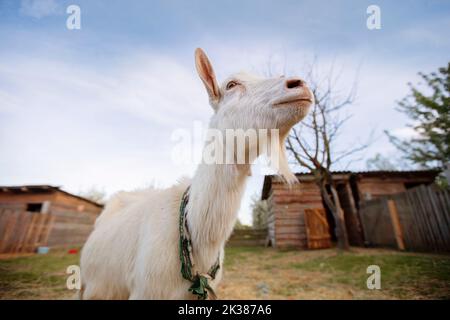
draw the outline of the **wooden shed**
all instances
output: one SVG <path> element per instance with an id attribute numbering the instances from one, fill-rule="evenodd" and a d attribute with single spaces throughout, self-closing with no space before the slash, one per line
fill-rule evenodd
<path id="1" fill-rule="evenodd" d="M 271 210 L 268 219 L 268 233 L 270 244 L 278 248 L 286 248 L 293 247 L 301 249 L 328 248 L 336 240 L 334 219 L 323 203 L 320 191 L 311 174 L 300 173 L 295 174 L 301 183 L 289 188 L 276 176 L 265 176 L 261 199 L 269 201 Z M 401 193 L 410 188 L 423 184 L 432 184 L 440 171 L 428 170 L 426 171 L 389 171 L 355 172 L 344 171 L 332 173 L 337 185 L 337 190 L 344 214 L 350 244 L 358 246 L 364 245 L 364 232 L 359 213 L 362 202 L 386 195 Z"/>
<path id="2" fill-rule="evenodd" d="M 39 246 L 48 246 L 52 247 L 83 244 L 93 228 L 95 220 L 102 210 L 102 205 L 85 198 L 67 192 L 55 186 L 45 185 L 29 185 L 25 186 L 0 186 L 0 253 L 33 252 Z"/>

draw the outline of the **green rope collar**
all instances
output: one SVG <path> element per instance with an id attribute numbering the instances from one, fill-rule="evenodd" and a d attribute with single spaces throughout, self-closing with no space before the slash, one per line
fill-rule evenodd
<path id="1" fill-rule="evenodd" d="M 198 296 L 198 300 L 206 300 L 209 292 L 211 299 L 217 299 L 213 289 L 209 286 L 208 280 L 214 280 L 217 272 L 220 267 L 220 253 L 216 261 L 206 274 L 199 274 L 198 272 L 194 275 L 192 271 L 194 265 L 192 257 L 192 244 L 187 223 L 187 206 L 189 199 L 189 186 L 183 195 L 180 207 L 180 212 L 179 229 L 180 233 L 179 250 L 181 265 L 181 273 L 184 279 L 189 280 L 192 284 L 189 291 Z"/>

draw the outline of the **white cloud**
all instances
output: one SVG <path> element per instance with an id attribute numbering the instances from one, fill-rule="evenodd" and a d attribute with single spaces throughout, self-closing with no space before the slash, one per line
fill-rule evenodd
<path id="1" fill-rule="evenodd" d="M 58 14 L 62 12 L 59 4 L 54 0 L 22 0 L 19 11 L 22 15 L 26 16 L 30 16 L 39 19 L 44 17 Z"/>
<path id="2" fill-rule="evenodd" d="M 401 128 L 397 128 L 393 129 L 391 133 L 395 136 L 400 139 L 407 139 L 416 138 L 420 136 L 417 131 L 410 127 L 399 127 Z"/>
<path id="3" fill-rule="evenodd" d="M 122 189 L 132 189 L 154 183 L 164 186 L 170 185 L 183 175 L 193 175 L 193 166 L 174 166 L 171 162 L 172 143 L 169 138 L 173 130 L 180 128 L 192 129 L 192 122 L 196 120 L 207 122 L 212 112 L 207 103 L 207 97 L 203 87 L 195 72 L 193 59 L 182 59 L 150 52 L 143 52 L 124 56 L 120 65 L 86 65 L 55 56 L 42 55 L 26 56 L 0 56 L 1 60 L 10 62 L 0 66 L 0 151 L 0 184 L 50 183 L 63 186 L 69 191 L 75 192 L 96 185 L 110 193 Z M 406 83 L 415 72 L 387 65 L 368 64 L 361 69 L 358 103 L 349 111 L 354 114 L 339 144 L 344 148 L 354 141 L 355 137 L 367 135 L 372 127 L 377 126 L 379 130 L 397 128 L 401 125 L 402 116 L 394 110 L 395 100 L 404 96 Z M 247 45 L 243 51 L 236 44 L 222 43 L 211 43 L 206 50 L 221 81 L 229 73 L 243 69 L 265 73 L 269 57 L 273 56 L 275 67 L 274 74 L 281 74 L 286 60 L 289 74 L 302 76 L 304 62 L 312 55 L 308 52 L 289 48 L 285 49 L 273 43 L 269 46 Z M 251 223 L 250 196 L 261 193 L 262 176 L 255 175 L 249 182 L 239 215 L 243 223 Z M 348 87 L 353 79 L 355 68 L 355 58 L 337 57 L 336 61 L 345 63 L 346 71 L 339 84 L 343 88 Z M 327 57 L 319 59 L 320 66 L 324 71 L 332 61 Z M 385 138 L 375 147 L 382 150 L 388 145 Z"/>
<path id="4" fill-rule="evenodd" d="M 109 193 L 122 189 L 133 189 L 154 182 L 167 187 L 182 175 L 191 174 L 190 167 L 172 167 L 170 160 L 171 148 L 170 133 L 181 126 L 190 129 L 190 121 L 199 120 L 206 121 L 211 113 L 200 81 L 196 77 L 193 66 L 189 68 L 174 60 L 154 55 L 130 57 L 131 62 L 109 70 L 101 70 L 86 66 L 49 60 L 45 58 L 23 59 L 7 58 L 10 64 L 0 66 L 0 149 L 2 153 L 0 160 L 0 184 L 47 183 L 63 185 L 71 192 L 94 185 L 103 186 Z"/>

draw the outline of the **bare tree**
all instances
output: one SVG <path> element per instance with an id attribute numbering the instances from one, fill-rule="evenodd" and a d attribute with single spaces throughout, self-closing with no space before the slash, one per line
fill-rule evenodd
<path id="1" fill-rule="evenodd" d="M 84 191 L 80 191 L 78 194 L 82 197 L 90 200 L 100 204 L 105 204 L 106 202 L 106 192 L 102 189 L 100 189 L 95 186 L 91 186 L 90 188 Z"/>
<path id="2" fill-rule="evenodd" d="M 338 247 L 345 250 L 349 248 L 349 244 L 344 215 L 339 199 L 336 184 L 331 171 L 334 165 L 345 159 L 348 167 L 358 153 L 367 148 L 369 143 L 358 143 L 342 151 L 336 150 L 335 143 L 344 125 L 349 119 L 350 115 L 343 115 L 344 109 L 353 104 L 356 94 L 355 80 L 349 89 L 344 95 L 335 88 L 343 72 L 339 72 L 336 77 L 332 66 L 326 77 L 318 82 L 314 62 L 310 67 L 306 78 L 307 82 L 315 97 L 315 103 L 308 117 L 292 130 L 287 140 L 287 149 L 294 163 L 308 170 L 313 176 L 320 190 L 324 202 L 333 216 L 336 227 L 335 231 L 338 242 Z"/>

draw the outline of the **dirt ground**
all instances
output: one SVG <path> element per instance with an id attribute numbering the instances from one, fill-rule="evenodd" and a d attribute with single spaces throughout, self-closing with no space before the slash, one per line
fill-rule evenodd
<path id="1" fill-rule="evenodd" d="M 279 251 L 271 248 L 251 247 L 227 247 L 224 269 L 224 278 L 217 292 L 219 299 L 450 299 L 450 256 L 428 254 L 406 253 L 390 250 L 353 248 L 350 252 L 340 253 L 335 249 L 308 251 Z M 66 288 L 66 268 L 70 265 L 77 265 L 79 260 L 78 254 L 68 254 L 66 250 L 58 250 L 45 255 L 35 255 L 17 258 L 0 258 L 0 299 L 72 299 L 76 294 Z M 366 273 L 368 265 L 378 265 L 381 270 L 381 289 L 368 290 L 366 282 L 370 275 Z"/>

